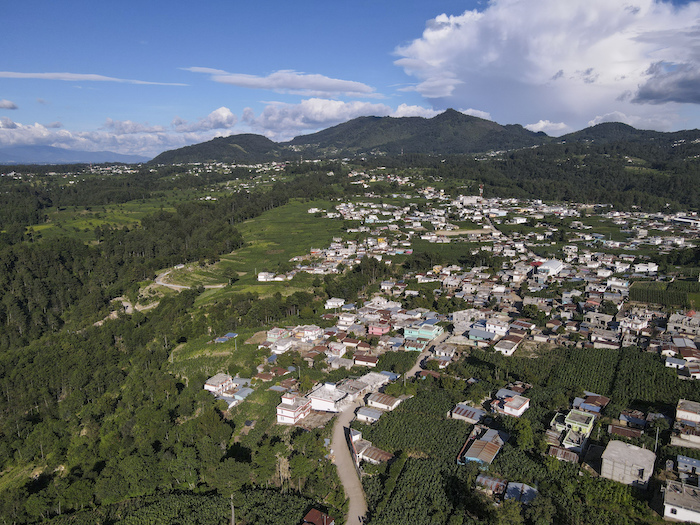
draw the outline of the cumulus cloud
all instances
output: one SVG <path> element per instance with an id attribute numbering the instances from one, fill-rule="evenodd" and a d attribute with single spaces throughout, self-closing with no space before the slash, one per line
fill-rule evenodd
<path id="1" fill-rule="evenodd" d="M 176 117 L 168 127 L 124 120 L 107 119 L 97 131 L 76 132 L 63 129 L 60 122 L 46 125 L 39 124 L 25 125 L 17 123 L 6 117 L 0 117 L 0 147 L 19 144 L 32 145 L 46 145 L 91 151 L 107 150 L 127 154 L 154 156 L 163 151 L 210 140 L 217 137 L 246 132 L 260 133 L 276 141 L 284 141 L 306 132 L 316 131 L 361 116 L 412 116 L 433 117 L 437 112 L 431 109 L 403 104 L 394 109 L 387 105 L 360 101 L 345 102 L 327 99 L 311 98 L 296 104 L 270 102 L 258 116 L 250 107 L 244 110 L 240 119 L 225 107 L 218 108 L 205 117 L 192 122 Z"/>
<path id="2" fill-rule="evenodd" d="M 314 98 L 304 100 L 297 104 L 272 103 L 266 106 L 259 116 L 255 116 L 252 110 L 244 113 L 245 121 L 254 132 L 262 134 L 274 140 L 287 140 L 304 132 L 314 131 L 340 123 L 361 116 L 388 116 L 392 114 L 392 109 L 386 105 L 358 101 L 346 102 L 335 100 Z"/>
<path id="3" fill-rule="evenodd" d="M 0 117 L 0 129 L 15 129 L 18 127 L 16 123 L 12 121 L 9 117 Z"/>
<path id="4" fill-rule="evenodd" d="M 413 117 L 415 116 L 427 118 L 431 118 L 435 116 L 440 113 L 440 111 L 415 105 L 409 105 L 402 103 L 397 108 L 391 115 L 393 117 Z"/>
<path id="5" fill-rule="evenodd" d="M 452 16 L 444 14 L 428 21 L 421 36 L 395 49 L 395 64 L 418 81 L 410 90 L 418 92 L 439 107 L 475 105 L 503 120 L 584 123 L 594 116 L 619 110 L 648 119 L 659 118 L 653 104 L 672 103 L 700 103 L 700 2 L 693 0 L 681 6 L 662 0 L 634 0 L 633 4 L 604 0 L 490 0 L 484 8 Z"/>
<path id="6" fill-rule="evenodd" d="M 572 130 L 564 123 L 555 123 L 548 120 L 541 120 L 534 124 L 530 124 L 523 126 L 527 129 L 534 132 L 538 132 L 542 131 L 550 135 L 555 135 L 555 136 L 563 134 Z"/>
<path id="7" fill-rule="evenodd" d="M 231 112 L 229 108 L 221 107 L 211 112 L 208 116 L 199 119 L 195 122 L 188 122 L 176 116 L 172 123 L 172 127 L 179 132 L 190 132 L 205 131 L 219 129 L 228 129 L 234 127 L 238 121 L 236 115 Z"/>
<path id="8" fill-rule="evenodd" d="M 588 122 L 588 126 L 593 126 L 601 123 L 610 122 L 619 122 L 624 123 L 639 129 L 667 129 L 671 127 L 673 115 L 666 115 L 647 117 L 642 117 L 635 115 L 628 115 L 619 111 L 614 111 L 603 115 L 598 115 Z"/>
<path id="9" fill-rule="evenodd" d="M 176 86 L 185 86 L 188 84 L 157 82 L 118 78 L 95 74 L 80 74 L 64 72 L 29 73 L 5 71 L 0 71 L 0 78 L 25 79 L 32 79 L 55 80 L 75 82 L 79 81 L 88 82 L 110 82 L 134 84 L 147 85 Z"/>
<path id="10" fill-rule="evenodd" d="M 145 124 L 129 121 L 131 120 L 120 121 L 107 118 L 103 128 L 104 129 L 110 130 L 117 134 L 153 133 L 163 132 L 164 128 L 161 126 L 150 126 L 149 124 Z"/>
<path id="11" fill-rule="evenodd" d="M 493 120 L 490 113 L 485 111 L 470 108 L 468 109 L 460 109 L 459 111 L 467 115 L 473 116 L 487 120 Z"/>
<path id="12" fill-rule="evenodd" d="M 324 97 L 336 96 L 373 97 L 378 96 L 371 87 L 360 82 L 337 79 L 318 74 L 311 74 L 303 73 L 292 70 L 282 70 L 274 72 L 265 77 L 238 73 L 230 73 L 222 70 L 200 67 L 183 68 L 191 72 L 209 74 L 212 81 L 246 88 L 271 90 L 281 93 L 301 94 L 305 96 Z"/>
<path id="13" fill-rule="evenodd" d="M 0 102 L 0 109 L 5 109 L 14 110 L 18 109 L 18 106 L 14 103 L 10 101 L 5 99 L 1 99 Z"/>

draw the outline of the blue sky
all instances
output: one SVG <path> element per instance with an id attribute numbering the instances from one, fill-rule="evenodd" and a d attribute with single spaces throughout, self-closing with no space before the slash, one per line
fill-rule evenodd
<path id="1" fill-rule="evenodd" d="M 700 128 L 700 1 L 612 0 L 371 1 L 357 0 L 352 2 L 215 0 L 195 3 L 151 1 L 110 3 L 64 0 L 60 2 L 27 0 L 3 6 L 3 40 L 0 64 L 0 146 L 35 144 L 153 156 L 165 150 L 236 133 L 259 133 L 279 142 L 365 115 L 431 117 L 449 107 L 504 124 L 515 123 L 555 136 L 606 121 L 622 121 L 639 128 L 665 130 Z"/>

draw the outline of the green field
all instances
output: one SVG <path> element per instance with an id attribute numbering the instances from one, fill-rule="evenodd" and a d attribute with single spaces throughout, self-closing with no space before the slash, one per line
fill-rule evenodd
<path id="1" fill-rule="evenodd" d="M 308 213 L 308 209 L 314 207 L 326 209 L 332 208 L 333 204 L 327 201 L 315 201 L 303 202 L 296 200 L 282 207 L 271 210 L 237 226 L 246 242 L 246 246 L 230 254 L 222 256 L 217 264 L 203 268 L 196 267 L 189 269 L 173 272 L 171 282 L 186 285 L 211 284 L 224 283 L 228 281 L 227 275 L 236 275 L 240 279 L 232 286 L 220 291 L 220 293 L 250 291 L 268 295 L 280 292 L 287 295 L 299 288 L 305 288 L 310 284 L 302 277 L 291 282 L 257 283 L 257 273 L 263 271 L 278 271 L 281 266 L 288 266 L 291 257 L 308 254 L 311 248 L 327 248 L 334 237 L 342 236 L 343 221 L 339 220 L 320 218 Z"/>

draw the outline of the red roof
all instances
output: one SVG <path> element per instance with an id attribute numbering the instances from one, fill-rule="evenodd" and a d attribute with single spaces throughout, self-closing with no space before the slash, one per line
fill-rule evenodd
<path id="1" fill-rule="evenodd" d="M 322 525 L 334 525 L 335 519 L 328 515 L 316 509 L 311 509 L 304 518 L 303 524 Z"/>

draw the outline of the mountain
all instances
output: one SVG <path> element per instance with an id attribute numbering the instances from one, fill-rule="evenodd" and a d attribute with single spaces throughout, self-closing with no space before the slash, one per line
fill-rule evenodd
<path id="1" fill-rule="evenodd" d="M 545 133 L 533 133 L 518 125 L 501 125 L 494 122 L 467 115 L 454 110 L 448 110 L 430 119 L 419 117 L 360 117 L 315 133 L 299 136 L 288 142 L 276 143 L 260 135 L 244 134 L 214 139 L 207 142 L 165 152 L 152 159 L 152 164 L 165 164 L 212 161 L 231 162 L 261 162 L 275 160 L 293 160 L 302 157 L 323 157 L 332 158 L 362 155 L 396 155 L 412 153 L 435 155 L 445 155 L 471 153 L 527 147 L 552 141 Z"/>
<path id="2" fill-rule="evenodd" d="M 699 132 L 695 130 L 670 133 L 636 129 L 623 123 L 602 123 L 555 139 L 542 132 L 532 132 L 519 125 L 503 125 L 449 109 L 433 118 L 413 117 L 361 117 L 311 134 L 298 136 L 288 142 L 276 143 L 263 136 L 251 134 L 234 135 L 162 153 L 152 160 L 152 164 L 169 164 L 214 161 L 244 163 L 253 163 L 277 160 L 295 160 L 301 158 L 334 158 L 364 156 L 398 156 L 403 154 L 454 155 L 521 149 L 539 145 L 567 142 L 607 144 L 613 142 L 670 144 L 697 139 Z"/>
<path id="3" fill-rule="evenodd" d="M 125 155 L 107 151 L 93 152 L 89 151 L 71 150 L 48 146 L 17 146 L 13 147 L 0 148 L 0 164 L 64 164 L 87 163 L 107 163 L 111 162 L 124 163 L 140 163 L 148 161 L 148 157 L 133 155 Z"/>
<path id="4" fill-rule="evenodd" d="M 157 164 L 169 164 L 207 162 L 213 161 L 220 162 L 253 163 L 277 160 L 283 160 L 284 148 L 264 136 L 252 134 L 240 134 L 227 137 L 221 137 L 202 143 L 164 152 L 154 158 L 150 163 Z"/>
<path id="5" fill-rule="evenodd" d="M 348 155 L 374 154 L 395 155 L 410 153 L 441 155 L 472 153 L 519 148 L 538 145 L 551 140 L 545 133 L 533 133 L 518 125 L 502 125 L 450 109 L 430 119 L 419 117 L 361 117 L 316 133 L 296 137 L 287 144 L 295 147 L 304 146 L 309 149 L 314 149 L 318 154 L 335 152 Z"/>

